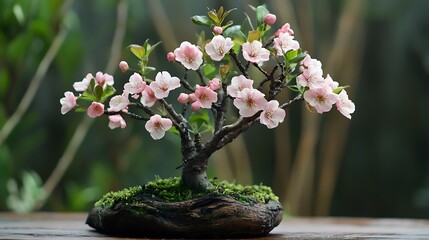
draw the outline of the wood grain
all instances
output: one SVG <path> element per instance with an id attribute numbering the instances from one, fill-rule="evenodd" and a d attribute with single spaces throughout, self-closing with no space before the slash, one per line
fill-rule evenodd
<path id="1" fill-rule="evenodd" d="M 360 218 L 303 218 L 297 217 L 283 220 L 281 224 L 277 227 L 266 237 L 258 238 L 262 240 L 265 239 L 429 239 L 429 220 L 409 219 L 382 219 Z M 112 237 L 98 233 L 84 223 L 88 213 L 36 213 L 28 214 L 0 213 L 0 239 L 110 239 L 127 239 Z"/>

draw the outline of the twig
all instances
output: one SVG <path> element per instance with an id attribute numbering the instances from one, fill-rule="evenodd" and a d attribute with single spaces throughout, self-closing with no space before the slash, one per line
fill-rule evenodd
<path id="1" fill-rule="evenodd" d="M 248 76 L 247 72 L 245 68 L 232 48 L 229 52 L 230 55 L 233 59 L 236 65 L 239 69 L 242 74 L 247 78 L 248 78 Z"/>
<path id="2" fill-rule="evenodd" d="M 185 72 L 183 79 L 180 79 L 180 81 L 183 87 L 192 92 L 196 91 L 195 90 L 189 83 L 187 80 L 188 73 L 188 69 L 186 69 Z"/>
<path id="3" fill-rule="evenodd" d="M 202 86 L 206 86 L 206 81 L 205 83 L 204 77 L 202 73 L 200 68 L 199 67 L 196 71 L 199 76 L 200 80 Z"/>

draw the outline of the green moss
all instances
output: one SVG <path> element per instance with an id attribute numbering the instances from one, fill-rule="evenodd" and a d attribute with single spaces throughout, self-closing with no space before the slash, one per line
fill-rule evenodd
<path id="1" fill-rule="evenodd" d="M 200 197 L 205 195 L 208 193 L 216 193 L 229 195 L 237 200 L 245 202 L 254 202 L 255 200 L 261 203 L 266 203 L 271 200 L 278 202 L 279 200 L 277 196 L 273 194 L 271 188 L 263 185 L 259 185 L 245 186 L 225 181 L 219 181 L 215 179 L 210 180 L 213 186 L 214 187 L 207 192 L 194 192 L 181 184 L 181 179 L 177 177 L 172 177 L 174 178 L 162 179 L 158 178 L 151 182 L 150 182 L 143 186 L 127 188 L 117 192 L 110 192 L 103 196 L 94 206 L 111 206 L 120 201 L 133 202 L 133 196 L 140 194 L 145 194 L 150 195 L 154 198 L 169 202 L 175 202 L 187 200 Z"/>
<path id="2" fill-rule="evenodd" d="M 119 201 L 129 200 L 131 198 L 142 191 L 142 187 L 141 186 L 137 186 L 135 187 L 125 188 L 125 189 L 118 191 L 114 192 L 110 192 L 106 194 L 98 201 L 95 204 L 96 207 L 101 206 L 111 206 L 115 203 Z"/>

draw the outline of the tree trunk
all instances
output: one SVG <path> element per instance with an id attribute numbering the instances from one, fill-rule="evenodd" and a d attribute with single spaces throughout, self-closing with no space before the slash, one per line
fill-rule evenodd
<path id="1" fill-rule="evenodd" d="M 189 159 L 184 162 L 182 173 L 182 181 L 185 186 L 193 190 L 198 191 L 205 191 L 212 186 L 208 179 L 206 172 L 207 168 L 208 158 L 195 157 Z"/>

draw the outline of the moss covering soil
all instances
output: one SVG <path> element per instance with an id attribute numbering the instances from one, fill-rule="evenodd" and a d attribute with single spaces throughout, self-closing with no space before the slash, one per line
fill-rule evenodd
<path id="1" fill-rule="evenodd" d="M 220 181 L 216 179 L 211 179 L 210 182 L 212 183 L 213 187 L 206 192 L 194 192 L 182 185 L 180 178 L 174 176 L 173 178 L 163 179 L 158 178 L 142 186 L 129 187 L 119 191 L 106 193 L 100 200 L 95 203 L 95 207 L 110 207 L 121 201 L 127 203 L 132 203 L 138 200 L 137 196 L 142 194 L 152 196 L 154 200 L 169 202 L 178 202 L 201 197 L 208 194 L 215 193 L 227 195 L 239 201 L 253 203 L 251 202 L 267 203 L 271 200 L 278 202 L 279 201 L 277 196 L 273 194 L 271 188 L 263 185 L 257 185 L 245 186 L 225 181 Z"/>

